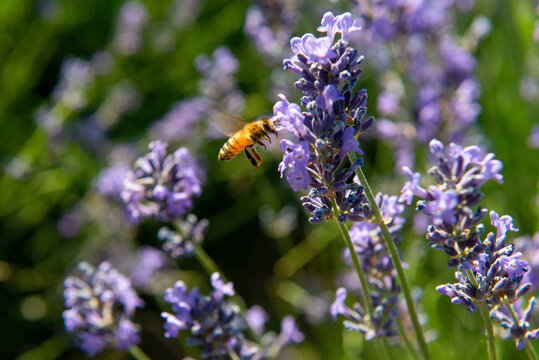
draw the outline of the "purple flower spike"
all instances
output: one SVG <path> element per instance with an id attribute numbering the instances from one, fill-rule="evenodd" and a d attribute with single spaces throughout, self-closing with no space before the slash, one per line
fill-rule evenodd
<path id="1" fill-rule="evenodd" d="M 167 142 L 155 141 L 149 144 L 150 152 L 136 161 L 134 171 L 128 173 L 121 196 L 125 204 L 125 209 L 129 220 L 134 223 L 138 223 L 143 218 L 150 217 L 158 220 L 171 222 L 186 214 L 192 208 L 192 197 L 201 195 L 201 185 L 204 180 L 204 174 L 196 161 L 185 148 L 180 148 L 170 155 L 166 154 Z"/>
<path id="2" fill-rule="evenodd" d="M 107 262 L 103 262 L 96 268 L 87 263 L 83 262 L 78 265 L 82 275 L 81 277 L 69 276 L 65 281 L 64 299 L 67 309 L 62 313 L 67 331 L 76 334 L 79 347 L 91 357 L 107 346 L 113 346 L 117 349 L 126 349 L 140 342 L 140 338 L 138 334 L 139 326 L 133 323 L 132 319 L 136 308 L 143 307 L 144 303 L 132 288 L 130 281 L 116 270 Z"/>
<path id="3" fill-rule="evenodd" d="M 185 283 L 179 281 L 170 289 L 166 289 L 165 301 L 171 304 L 174 314 L 165 312 L 160 315 L 166 320 L 164 327 L 165 331 L 165 337 L 177 337 L 180 330 L 188 330 L 190 334 L 187 339 L 188 346 L 198 346 L 201 350 L 201 357 L 205 359 L 228 359 L 232 353 L 242 359 L 263 359 L 269 357 L 275 357 L 280 349 L 289 342 L 302 342 L 303 336 L 296 326 L 294 321 L 290 316 L 283 319 L 281 334 L 277 337 L 273 333 L 263 334 L 264 324 L 267 320 L 267 316 L 261 308 L 256 306 L 250 309 L 245 316 L 240 313 L 239 307 L 228 301 L 228 297 L 234 295 L 233 285 L 231 282 L 225 283 L 216 272 L 211 275 L 211 282 L 214 289 L 208 296 L 203 295 L 195 288 L 188 292 Z M 256 344 L 246 338 L 247 325 L 245 317 L 252 326 L 255 332 L 260 333 L 265 340 L 263 344 Z"/>
<path id="4" fill-rule="evenodd" d="M 358 30 L 357 21 L 348 13 L 335 17 L 329 12 L 322 22 L 321 31 L 327 31 L 330 36 L 318 38 L 309 33 L 291 40 L 291 46 L 295 56 L 284 61 L 285 69 L 289 69 L 301 76 L 295 83 L 295 87 L 303 92 L 301 103 L 303 110 L 299 105 L 289 103 L 284 96 L 280 95 L 281 100 L 274 106 L 275 120 L 280 122 L 279 128 L 288 130 L 296 137 L 297 142 L 286 140 L 281 141 L 281 149 L 284 153 L 279 169 L 282 178 L 286 170 L 287 180 L 294 191 L 311 188 L 308 196 L 302 198 L 303 205 L 311 214 L 309 222 L 315 224 L 332 218 L 333 202 L 337 204 L 339 213 L 334 215 L 341 224 L 349 220 L 357 221 L 371 216 L 371 211 L 362 192 L 363 188 L 351 181 L 353 172 L 362 164 L 361 158 L 343 167 L 341 163 L 346 163 L 347 155 L 351 153 L 362 154 L 357 137 L 366 132 L 374 123 L 374 118 L 366 116 L 367 90 L 353 91 L 361 72 L 359 68 L 363 58 L 356 49 L 349 47 L 347 41 L 334 42 L 334 33 L 339 32 L 346 41 L 351 32 Z"/>

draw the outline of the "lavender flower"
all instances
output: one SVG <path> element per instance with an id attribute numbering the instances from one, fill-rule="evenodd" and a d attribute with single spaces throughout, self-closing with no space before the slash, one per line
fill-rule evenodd
<path id="1" fill-rule="evenodd" d="M 88 100 L 87 97 L 87 93 L 89 88 L 93 83 L 95 76 L 94 70 L 89 62 L 78 58 L 67 58 L 62 64 L 60 78 L 53 92 L 53 100 L 57 103 L 71 111 L 77 111 L 86 106 Z"/>
<path id="2" fill-rule="evenodd" d="M 187 291 L 186 285 L 181 281 L 176 282 L 173 288 L 166 289 L 165 301 L 171 304 L 174 314 L 164 312 L 160 315 L 165 319 L 165 337 L 177 337 L 180 330 L 189 330 L 191 335 L 187 340 L 188 346 L 199 346 L 202 351 L 201 358 L 222 359 L 229 359 L 231 354 L 242 359 L 263 359 L 269 356 L 276 356 L 273 352 L 275 345 L 279 348 L 290 342 L 299 342 L 303 340 L 302 334 L 298 331 L 292 318 L 283 319 L 282 330 L 277 342 L 273 340 L 262 346 L 258 345 L 247 339 L 247 325 L 237 306 L 230 303 L 226 298 L 235 295 L 232 282 L 223 282 L 218 273 L 214 273 L 211 277 L 211 283 L 214 290 L 207 296 L 201 295 L 197 288 Z M 263 332 L 264 319 L 260 320 L 261 313 L 259 309 L 253 309 L 249 316 L 250 321 L 258 322 L 257 328 Z M 268 335 L 274 339 L 274 335 Z"/>
<path id="3" fill-rule="evenodd" d="M 539 148 L 539 125 L 534 125 L 531 129 L 530 134 L 527 141 L 530 148 Z"/>
<path id="4" fill-rule="evenodd" d="M 174 104 L 168 113 L 152 125 L 150 132 L 152 138 L 161 139 L 165 141 L 173 141 L 178 142 L 187 140 L 200 135 L 195 133 L 198 124 L 202 119 L 208 115 L 207 110 L 210 105 L 210 101 L 205 96 L 199 96 L 192 98 L 184 99 Z"/>
<path id="5" fill-rule="evenodd" d="M 474 261 L 468 263 L 469 272 L 465 272 L 466 267 L 461 266 L 461 271 L 456 271 L 456 277 L 459 282 L 454 284 L 447 284 L 436 287 L 437 291 L 444 295 L 448 295 L 453 303 L 465 306 L 469 312 L 474 312 L 479 303 L 486 303 L 493 312 L 506 304 L 512 304 L 530 290 L 531 284 L 523 281 L 524 276 L 530 269 L 529 262 L 520 259 L 523 253 L 515 252 L 514 246 L 506 241 L 508 231 L 519 231 L 512 225 L 512 218 L 506 215 L 501 217 L 492 210 L 490 213 L 492 225 L 497 228 L 497 233 L 490 232 L 482 244 L 477 247 L 482 247 L 482 251 L 476 255 Z M 474 281 L 469 278 L 473 274 L 478 286 L 474 286 Z"/>
<path id="6" fill-rule="evenodd" d="M 115 125 L 124 114 L 132 112 L 137 109 L 141 101 L 141 96 L 139 90 L 133 83 L 126 79 L 124 79 L 109 87 L 107 96 L 97 110 L 93 116 L 96 123 L 103 128 L 107 129 Z"/>
<path id="7" fill-rule="evenodd" d="M 97 269 L 85 262 L 78 264 L 82 275 L 81 277 L 70 276 L 66 278 L 64 294 L 66 310 L 62 313 L 67 332 L 76 334 L 78 346 L 91 357 L 107 346 L 113 346 L 117 349 L 126 349 L 140 342 L 138 331 L 138 325 L 132 322 L 135 310 L 143 306 L 143 302 L 132 288 L 130 281 L 116 270 L 107 262 L 101 263 Z"/>
<path id="8" fill-rule="evenodd" d="M 488 211 L 479 207 L 476 211 L 472 210 L 484 196 L 480 191 L 481 186 L 490 179 L 502 183 L 503 177 L 500 173 L 503 165 L 499 160 L 495 160 L 492 153 L 485 155 L 478 146 L 463 147 L 452 143 L 444 153 L 444 146 L 439 140 L 432 140 L 429 145 L 435 164 L 428 172 L 438 183 L 425 189 L 419 185 L 420 175 L 406 167 L 402 170 L 408 175 L 409 181 L 403 186 L 399 200 L 410 204 L 414 196 L 424 199 L 417 202 L 417 209 L 430 216 L 434 224 L 428 228 L 427 239 L 432 248 L 442 250 L 451 257 L 450 266 L 462 265 L 469 269 L 472 261 L 476 260 L 484 249 L 479 237 L 484 229 L 480 226 L 474 231 L 470 229 L 480 223 Z"/>
<path id="9" fill-rule="evenodd" d="M 354 223 L 349 231 L 352 242 L 370 286 L 369 294 L 374 307 L 374 318 L 372 322 L 365 310 L 359 303 L 355 303 L 351 308 L 344 304 L 349 292 L 344 288 L 338 288 L 336 298 L 329 311 L 334 319 L 340 314 L 347 318 L 343 323 L 348 330 L 362 332 L 368 341 L 376 337 L 393 337 L 398 334 L 398 329 L 395 321 L 399 315 L 398 305 L 399 301 L 398 296 L 401 290 L 397 283 L 391 258 L 385 246 L 379 225 L 366 221 Z M 393 239 L 398 243 L 401 239 L 399 235 L 404 219 L 399 216 L 404 210 L 404 205 L 397 203 L 397 196 L 390 196 L 379 193 L 376 197 L 376 202 L 386 222 Z M 351 262 L 349 252 L 345 250 L 345 258 L 350 266 Z"/>
<path id="10" fill-rule="evenodd" d="M 530 323 L 535 302 L 535 297 L 531 297 L 528 302 L 528 306 L 526 309 L 522 309 L 523 302 L 521 299 L 514 304 L 519 307 L 513 310 L 508 310 L 505 308 L 491 312 L 491 317 L 497 320 L 502 328 L 508 330 L 504 338 L 511 338 L 515 340 L 515 343 L 518 350 L 522 350 L 526 345 L 527 341 L 539 339 L 539 328 L 533 329 L 530 328 Z M 509 311 L 515 311 L 516 309 L 516 314 L 519 318 L 517 323 L 509 313 Z"/>
<path id="11" fill-rule="evenodd" d="M 533 270 L 534 269 L 539 269 L 539 233 L 535 233 L 531 238 L 529 235 L 515 239 L 515 244 L 518 251 L 522 252 L 524 259 L 528 260 Z M 531 271 L 526 274 L 524 281 L 531 283 L 533 290 L 537 291 L 539 288 L 539 271 Z"/>
<path id="12" fill-rule="evenodd" d="M 135 264 L 131 268 L 131 278 L 134 286 L 138 288 L 144 287 L 150 282 L 156 271 L 163 267 L 166 261 L 166 255 L 157 249 L 150 246 L 142 246 L 138 251 L 136 255 Z"/>
<path id="13" fill-rule="evenodd" d="M 121 6 L 117 22 L 116 33 L 114 39 L 114 45 L 115 49 L 119 54 L 129 56 L 137 54 L 141 49 L 143 44 L 142 33 L 143 29 L 147 22 L 148 18 L 148 12 L 145 6 L 138 1 L 128 1 Z"/>
<path id="14" fill-rule="evenodd" d="M 281 177 L 285 175 L 290 185 L 294 191 L 311 189 L 309 195 L 302 198 L 303 206 L 311 212 L 310 223 L 319 223 L 333 217 L 332 210 L 334 203 L 339 207 L 335 215 L 342 224 L 348 219 L 357 220 L 368 218 L 371 212 L 366 202 L 362 186 L 349 181 L 355 169 L 363 163 L 359 160 L 348 166 L 340 166 L 349 152 L 362 153 L 356 136 L 366 131 L 374 122 L 373 118 L 365 118 L 367 96 L 366 89 L 354 93 L 353 88 L 361 72 L 359 66 L 363 57 L 359 55 L 358 51 L 349 46 L 347 41 L 350 33 L 360 30 L 356 23 L 348 12 L 336 17 L 329 12 L 324 15 L 324 19 L 319 31 L 328 32 L 328 36 L 318 38 L 308 33 L 302 36 L 291 39 L 290 43 L 294 56 L 284 60 L 284 68 L 291 70 L 302 77 L 294 85 L 304 93 L 301 103 L 307 111 L 302 111 L 299 105 L 289 102 L 284 95 L 279 95 L 280 99 L 274 106 L 274 120 L 280 129 L 287 129 L 295 135 L 297 142 L 282 140 L 280 145 L 284 155 L 279 167 Z M 334 43 L 336 33 L 341 34 L 341 39 Z"/>
<path id="15" fill-rule="evenodd" d="M 168 253 L 174 258 L 181 258 L 187 256 L 192 256 L 194 253 L 195 246 L 201 246 L 209 223 L 207 219 L 198 220 L 194 214 L 188 214 L 185 218 L 176 222 L 177 227 L 182 230 L 180 232 L 171 230 L 166 227 L 160 228 L 157 235 L 158 239 L 164 241 L 163 248 Z"/>
<path id="16" fill-rule="evenodd" d="M 198 71 L 203 77 L 199 83 L 200 92 L 205 96 L 210 104 L 211 109 L 214 113 L 219 112 L 223 112 L 233 114 L 239 114 L 243 109 L 245 103 L 245 99 L 243 93 L 238 88 L 234 75 L 237 71 L 239 67 L 239 63 L 236 57 L 230 51 L 227 47 L 221 46 L 216 49 L 210 58 L 206 55 L 199 55 L 195 60 L 195 65 Z"/>
<path id="17" fill-rule="evenodd" d="M 102 169 L 98 175 L 95 185 L 97 191 L 101 194 L 105 196 L 112 197 L 119 197 L 124 187 L 124 182 L 127 178 L 127 174 L 129 173 L 130 169 L 128 165 L 121 163 Z"/>
<path id="18" fill-rule="evenodd" d="M 138 223 L 143 218 L 153 218 L 164 221 L 172 222 L 187 213 L 192 208 L 192 197 L 201 195 L 201 186 L 204 179 L 202 170 L 186 148 L 179 148 L 172 154 L 166 155 L 167 143 L 159 141 L 155 141 L 149 144 L 150 152 L 136 161 L 134 171 L 129 173 L 124 183 L 124 189 L 121 194 L 129 220 L 134 223 Z"/>
<path id="19" fill-rule="evenodd" d="M 481 109 L 478 102 L 480 91 L 475 77 L 476 61 L 471 52 L 477 45 L 478 41 L 490 31 L 490 25 L 485 17 L 479 17 L 473 21 L 465 37 L 461 39 L 456 33 L 455 19 L 458 11 L 470 11 L 471 5 L 456 1 L 445 1 L 427 0 L 419 2 L 393 1 L 366 1 L 358 0 L 358 10 L 361 15 L 361 25 L 365 28 L 364 46 L 381 59 L 375 63 L 381 72 L 380 81 L 383 95 L 392 94 L 394 106 L 390 114 L 384 109 L 386 97 L 378 100 L 379 111 L 386 117 L 378 120 L 378 132 L 395 150 L 396 169 L 405 166 L 413 166 L 414 158 L 414 144 L 424 144 L 434 137 L 459 143 L 464 139 L 467 130 L 474 124 Z M 386 122 L 392 122 L 397 131 L 390 129 Z"/>
<path id="20" fill-rule="evenodd" d="M 284 56 L 287 49 L 284 45 L 288 40 L 296 25 L 297 12 L 292 7 L 294 2 L 259 0 L 247 10 L 244 29 L 245 34 L 251 39 L 262 56 L 262 59 L 270 64 L 277 64 Z"/>

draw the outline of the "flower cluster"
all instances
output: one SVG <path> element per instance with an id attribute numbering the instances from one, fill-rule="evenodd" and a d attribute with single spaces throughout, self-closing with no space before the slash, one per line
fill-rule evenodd
<path id="1" fill-rule="evenodd" d="M 375 337 L 392 337 L 398 334 L 398 330 L 395 320 L 399 314 L 398 309 L 400 288 L 397 284 L 395 273 L 391 259 L 383 240 L 379 225 L 366 221 L 354 223 L 350 229 L 350 236 L 370 286 L 370 294 L 374 309 L 374 318 L 371 324 L 368 314 L 361 305 L 356 302 L 351 309 L 344 303 L 349 292 L 344 288 L 338 288 L 336 298 L 329 311 L 334 319 L 340 314 L 346 318 L 344 325 L 347 329 L 363 333 L 368 341 Z M 404 219 L 398 215 L 404 211 L 404 205 L 398 203 L 398 196 L 390 196 L 379 193 L 376 197 L 376 202 L 387 224 L 389 231 L 397 244 L 401 239 L 399 235 Z M 350 253 L 344 255 L 349 259 Z"/>
<path id="2" fill-rule="evenodd" d="M 179 148 L 172 154 L 166 155 L 167 142 L 155 141 L 149 144 L 150 152 L 136 160 L 134 166 L 134 171 L 128 173 L 121 196 L 125 204 L 126 213 L 131 222 L 137 223 L 143 218 L 153 218 L 164 221 L 171 222 L 186 214 L 192 208 L 192 198 L 201 194 L 201 187 L 203 180 L 203 173 L 196 161 L 185 147 Z"/>
<path id="3" fill-rule="evenodd" d="M 255 332 L 263 332 L 263 326 L 268 316 L 257 308 L 253 308 L 249 311 L 248 322 L 243 317 L 238 307 L 225 298 L 235 295 L 232 282 L 225 283 L 217 272 L 211 275 L 211 283 L 214 290 L 210 295 L 204 296 L 194 287 L 190 292 L 182 281 L 177 281 L 173 287 L 166 290 L 165 301 L 171 304 L 174 314 L 164 312 L 160 315 L 165 319 L 165 337 L 177 337 L 180 330 L 189 330 L 191 334 L 187 341 L 188 346 L 199 346 L 202 358 L 220 359 L 229 359 L 231 354 L 241 359 L 262 359 L 273 354 L 270 350 L 276 343 L 266 344 L 262 347 L 247 339 L 247 326 L 252 324 Z M 283 322 L 281 335 L 276 339 L 279 344 L 279 348 L 290 342 L 301 342 L 303 338 L 302 334 L 298 331 L 292 318 L 286 317 Z"/>
<path id="4" fill-rule="evenodd" d="M 539 328 L 533 329 L 530 328 L 530 323 L 535 303 L 535 297 L 530 297 L 527 308 L 523 309 L 520 308 L 512 310 L 507 310 L 507 308 L 499 309 L 491 312 L 491 317 L 495 319 L 499 322 L 501 327 L 508 331 L 504 338 L 510 338 L 514 339 L 518 350 L 522 350 L 526 345 L 527 341 L 539 339 Z M 515 320 L 509 311 L 516 311 L 517 318 Z M 523 301 L 519 300 L 513 304 L 519 306 L 523 305 Z"/>
<path id="5" fill-rule="evenodd" d="M 430 151 L 434 159 L 435 165 L 427 171 L 439 184 L 430 186 L 426 189 L 419 185 L 420 174 L 412 172 L 410 168 L 406 167 L 402 169 L 409 176 L 409 181 L 403 186 L 399 200 L 410 204 L 414 196 L 424 199 L 417 202 L 417 209 L 432 217 L 433 225 L 428 227 L 427 240 L 432 248 L 442 250 L 451 257 L 450 266 L 462 265 L 469 268 L 471 264 L 484 251 L 484 246 L 479 238 L 483 230 L 481 225 L 474 230 L 470 229 L 479 224 L 488 211 L 480 207 L 474 211 L 473 209 L 483 197 L 480 187 L 491 178 L 500 183 L 504 180 L 500 172 L 504 164 L 494 158 L 494 154 L 490 153 L 485 155 L 479 147 L 475 146 L 462 147 L 452 142 L 444 153 L 444 145 L 439 141 L 434 139 L 429 144 Z"/>
<path id="6" fill-rule="evenodd" d="M 378 110 L 382 116 L 378 122 L 378 132 L 395 150 L 396 169 L 412 165 L 414 161 L 413 143 L 425 144 L 434 137 L 461 143 L 468 129 L 474 124 L 481 109 L 478 100 L 481 92 L 475 76 L 476 60 L 471 52 L 477 45 L 478 41 L 490 31 L 491 23 L 484 17 L 479 17 L 473 21 L 464 37 L 459 37 L 456 32 L 455 12 L 470 10 L 472 2 L 425 0 L 420 3 L 403 1 L 359 1 L 357 9 L 361 15 L 361 19 L 366 31 L 367 48 L 372 52 L 371 56 L 380 58 L 376 65 L 381 69 L 380 84 L 382 89 L 378 101 Z"/>
<path id="7" fill-rule="evenodd" d="M 132 56 L 138 53 L 141 49 L 143 45 L 143 41 L 142 32 L 148 20 L 149 15 L 148 11 L 144 5 L 138 1 L 128 1 L 121 7 L 117 22 L 116 33 L 114 39 L 114 44 L 116 52 L 121 55 Z"/>
<path id="8" fill-rule="evenodd" d="M 533 269 L 539 269 L 539 232 L 537 232 L 531 237 L 528 235 L 516 239 L 515 243 L 517 250 L 523 253 L 523 258 L 529 261 L 530 264 Z M 539 287 L 539 272 L 535 271 L 531 271 L 526 275 L 525 280 L 531 283 L 534 290 L 538 291 Z"/>
<path id="9" fill-rule="evenodd" d="M 138 334 L 138 326 L 132 321 L 136 308 L 144 305 L 143 301 L 137 296 L 136 292 L 132 289 L 130 281 L 116 270 L 107 262 L 103 262 L 96 268 L 85 262 L 78 264 L 82 275 L 81 277 L 70 276 L 66 278 L 64 294 L 66 310 L 62 313 L 67 332 L 75 332 L 80 348 L 90 356 L 95 355 L 107 346 L 114 346 L 118 349 L 126 349 L 140 342 Z"/>
<path id="10" fill-rule="evenodd" d="M 470 272 L 457 271 L 456 276 L 458 283 L 438 286 L 436 290 L 442 294 L 450 296 L 452 302 L 466 306 L 468 311 L 472 312 L 476 310 L 477 304 L 484 302 L 493 310 L 505 304 L 512 304 L 530 290 L 532 284 L 522 281 L 524 276 L 530 269 L 529 262 L 520 259 L 523 254 L 514 250 L 514 246 L 506 241 L 508 231 L 518 231 L 513 225 L 513 219 L 507 215 L 501 217 L 495 212 L 491 210 L 491 224 L 497 228 L 497 233 L 490 232 L 482 244 L 483 250 L 479 253 L 469 269 L 478 285 L 474 286 L 474 280 L 469 278 Z"/>
<path id="11" fill-rule="evenodd" d="M 244 95 L 238 87 L 236 80 L 234 76 L 239 67 L 239 61 L 226 46 L 219 46 L 213 53 L 211 57 L 204 55 L 199 55 L 195 60 L 195 65 L 202 78 L 199 83 L 200 92 L 208 101 L 213 112 L 224 112 L 232 114 L 239 114 L 243 110 L 245 103 L 245 99 Z"/>
<path id="12" fill-rule="evenodd" d="M 532 299 L 528 308 L 522 315 L 522 320 L 517 319 L 513 307 L 521 303 L 523 297 L 533 286 L 527 281 L 531 267 L 528 261 L 521 259 L 523 254 L 515 250 L 515 245 L 507 243 L 507 232 L 519 230 L 514 227 L 512 216 L 505 215 L 500 217 L 494 210 L 490 212 L 491 223 L 496 229 L 496 233 L 492 232 L 488 233 L 483 241 L 481 239 L 485 231 L 481 222 L 488 211 L 480 207 L 473 209 L 483 197 L 480 189 L 491 178 L 501 183 L 504 179 L 500 173 L 503 165 L 492 153 L 485 155 L 478 146 L 462 147 L 451 142 L 448 150 L 444 152 L 444 146 L 439 140 L 432 140 L 429 145 L 435 164 L 428 172 L 438 183 L 425 189 L 419 185 L 420 175 L 412 172 L 410 168 L 404 168 L 404 172 L 408 174 L 409 180 L 403 187 L 400 200 L 410 204 L 414 196 L 422 198 L 417 204 L 417 209 L 431 216 L 433 224 L 428 227 L 426 237 L 431 248 L 442 250 L 452 258 L 447 265 L 459 268 L 455 273 L 457 283 L 440 285 L 436 289 L 440 294 L 449 296 L 452 303 L 465 306 L 468 312 L 475 312 L 478 306 L 485 306 L 490 312 L 490 316 L 498 321 L 503 328 L 510 330 L 507 336 L 515 339 L 518 349 L 522 349 L 528 340 L 539 338 L 539 330 L 530 330 L 529 317 L 534 300 Z"/>
<path id="13" fill-rule="evenodd" d="M 261 0 L 247 10 L 244 28 L 245 34 L 252 39 L 258 51 L 261 53 L 263 60 L 274 64 L 280 62 L 283 57 L 286 50 L 284 44 L 288 41 L 297 21 L 297 12 L 291 7 L 295 5 L 294 2 Z"/>
<path id="14" fill-rule="evenodd" d="M 148 286 L 157 271 L 163 267 L 167 259 L 166 254 L 159 250 L 150 246 L 142 246 L 137 252 L 133 260 L 133 264 L 131 267 L 131 272 L 130 277 L 134 286 L 137 288 L 143 288 Z"/>
<path id="15" fill-rule="evenodd" d="M 362 153 L 356 136 L 368 130 L 374 122 L 373 117 L 365 118 L 367 97 L 366 89 L 354 92 L 353 88 L 361 72 L 359 66 L 363 58 L 354 48 L 347 46 L 350 34 L 360 29 L 350 13 L 335 16 L 330 11 L 324 15 L 319 31 L 327 32 L 327 36 L 318 38 L 308 32 L 300 38 L 292 38 L 290 43 L 294 55 L 289 59 L 284 59 L 284 68 L 292 71 L 302 77 L 294 85 L 304 93 L 300 103 L 308 110 L 302 112 L 299 105 L 288 102 L 284 95 L 279 95 L 281 100 L 275 103 L 273 120 L 277 122 L 279 129 L 287 129 L 296 136 L 298 142 L 283 139 L 279 145 L 284 153 L 283 159 L 279 166 L 281 177 L 286 173 L 286 178 L 294 191 L 311 188 L 310 195 L 302 198 L 303 206 L 311 212 L 310 223 L 319 223 L 335 215 L 342 224 L 348 219 L 359 220 L 370 216 L 371 210 L 366 203 L 362 186 L 349 181 L 357 167 L 362 164 L 360 159 L 348 166 L 341 166 L 348 153 Z M 336 33 L 341 33 L 341 38 L 335 42 Z M 333 214 L 334 205 L 338 206 L 338 213 Z"/>
<path id="16" fill-rule="evenodd" d="M 168 253 L 174 258 L 181 258 L 187 256 L 192 256 L 194 252 L 195 246 L 201 246 L 204 238 L 204 235 L 209 225 L 209 221 L 206 219 L 198 220 L 195 214 L 188 214 L 185 218 L 176 222 L 176 226 L 181 229 L 181 233 L 178 231 L 173 231 L 166 227 L 161 227 L 158 232 L 157 236 L 159 240 L 164 241 L 163 248 Z"/>

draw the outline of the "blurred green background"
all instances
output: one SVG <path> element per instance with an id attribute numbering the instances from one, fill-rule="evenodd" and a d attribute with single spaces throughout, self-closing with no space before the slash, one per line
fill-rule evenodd
<path id="1" fill-rule="evenodd" d="M 60 79 L 62 64 L 69 58 L 92 59 L 103 50 L 112 50 L 119 9 L 125 1 L 117 0 L 0 0 L 0 235 L 0 359 L 75 359 L 87 357 L 73 346 L 72 337 L 65 333 L 61 316 L 63 308 L 62 281 L 82 259 L 96 264 L 105 259 L 129 261 L 127 254 L 139 245 L 160 246 L 154 236 L 160 224 L 146 222 L 136 229 L 124 225 L 119 204 L 96 195 L 94 183 L 101 168 L 111 165 L 110 154 L 115 145 L 129 142 L 139 156 L 146 152 L 148 127 L 166 114 L 177 101 L 199 95 L 201 77 L 193 62 L 199 54 L 210 55 L 223 44 L 238 58 L 237 88 L 245 94 L 245 107 L 239 115 L 247 119 L 270 113 L 276 99 L 270 74 L 283 73 L 279 64 L 267 63 L 243 31 L 246 10 L 254 3 L 246 0 L 218 0 L 194 1 L 182 25 L 170 28 L 171 0 L 141 1 L 148 10 L 140 51 L 133 55 L 116 56 L 110 72 L 97 76 L 87 92 L 87 102 L 77 110 L 56 106 L 61 121 L 48 127 L 37 121 L 41 110 L 54 105 L 54 90 Z M 209 176 L 193 212 L 211 222 L 204 247 L 231 280 L 248 305 L 261 304 L 271 315 L 268 327 L 277 330 L 283 316 L 294 313 L 306 338 L 305 343 L 285 349 L 282 359 L 372 359 L 374 350 L 357 334 L 348 332 L 327 316 L 327 306 L 334 300 L 335 276 L 344 270 L 340 255 L 343 246 L 334 224 L 309 225 L 298 196 L 277 173 L 280 153 L 276 147 L 262 154 L 265 163 L 255 173 L 244 158 L 218 164 L 216 157 L 224 139 L 202 138 L 198 143 L 191 138 L 171 146 L 186 145 L 201 158 Z M 482 92 L 478 131 L 484 135 L 482 143 L 504 163 L 505 184 L 486 183 L 483 206 L 513 216 L 522 236 L 538 231 L 538 210 L 539 150 L 526 145 L 532 124 L 538 124 L 539 96 L 524 99 L 519 91 L 523 78 L 539 80 L 539 45 L 532 37 L 536 18 L 534 1 L 478 1 L 473 11 L 457 18 L 457 31 L 463 33 L 476 14 L 489 17 L 493 31 L 480 43 L 475 54 L 478 60 L 477 74 Z M 454 281 L 453 272 L 447 268 L 445 254 L 429 251 L 423 236 L 415 234 L 408 226 L 402 247 L 410 282 L 423 290 L 422 308 L 428 317 L 426 328 L 438 331 L 438 339 L 430 345 L 434 359 L 487 359 L 486 340 L 481 336 L 482 322 L 478 314 L 471 315 L 434 291 L 436 285 Z M 177 359 L 196 352 L 162 336 L 161 300 L 157 290 L 143 295 L 147 305 L 135 318 L 143 326 L 141 347 L 154 359 Z M 360 142 L 366 154 L 365 171 L 375 191 L 397 194 L 405 179 L 394 173 L 391 150 L 373 137 Z M 126 79 L 137 88 L 137 105 L 122 114 L 103 132 L 91 128 L 92 115 L 106 101 L 113 86 Z M 325 11 L 339 12 L 349 7 L 349 2 L 310 1 L 296 1 L 300 14 L 294 36 L 314 31 Z M 162 272 L 157 286 L 160 291 L 180 278 L 209 290 L 207 278 L 194 259 L 179 262 L 180 270 L 171 264 Z M 366 58 L 361 86 L 369 90 L 370 113 L 376 116 L 377 78 Z M 512 341 L 498 342 L 504 359 L 524 358 L 524 352 L 516 353 Z M 130 359 L 127 354 L 106 350 L 95 359 Z M 163 30 L 172 30 L 162 48 L 158 40 Z M 61 232 L 62 221 L 74 232 L 67 234 Z M 392 348 L 394 359 L 403 356 L 401 349 Z M 295 78 L 290 74 L 282 76 L 290 86 Z M 409 219 L 414 215 L 411 208 L 406 211 Z M 299 99 L 296 91 L 290 98 Z"/>

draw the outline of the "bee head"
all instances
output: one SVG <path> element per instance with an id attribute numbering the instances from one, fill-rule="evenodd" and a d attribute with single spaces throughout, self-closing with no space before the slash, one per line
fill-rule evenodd
<path id="1" fill-rule="evenodd" d="M 263 127 L 265 131 L 277 135 L 277 132 L 275 127 L 271 119 L 267 118 L 263 120 Z"/>

